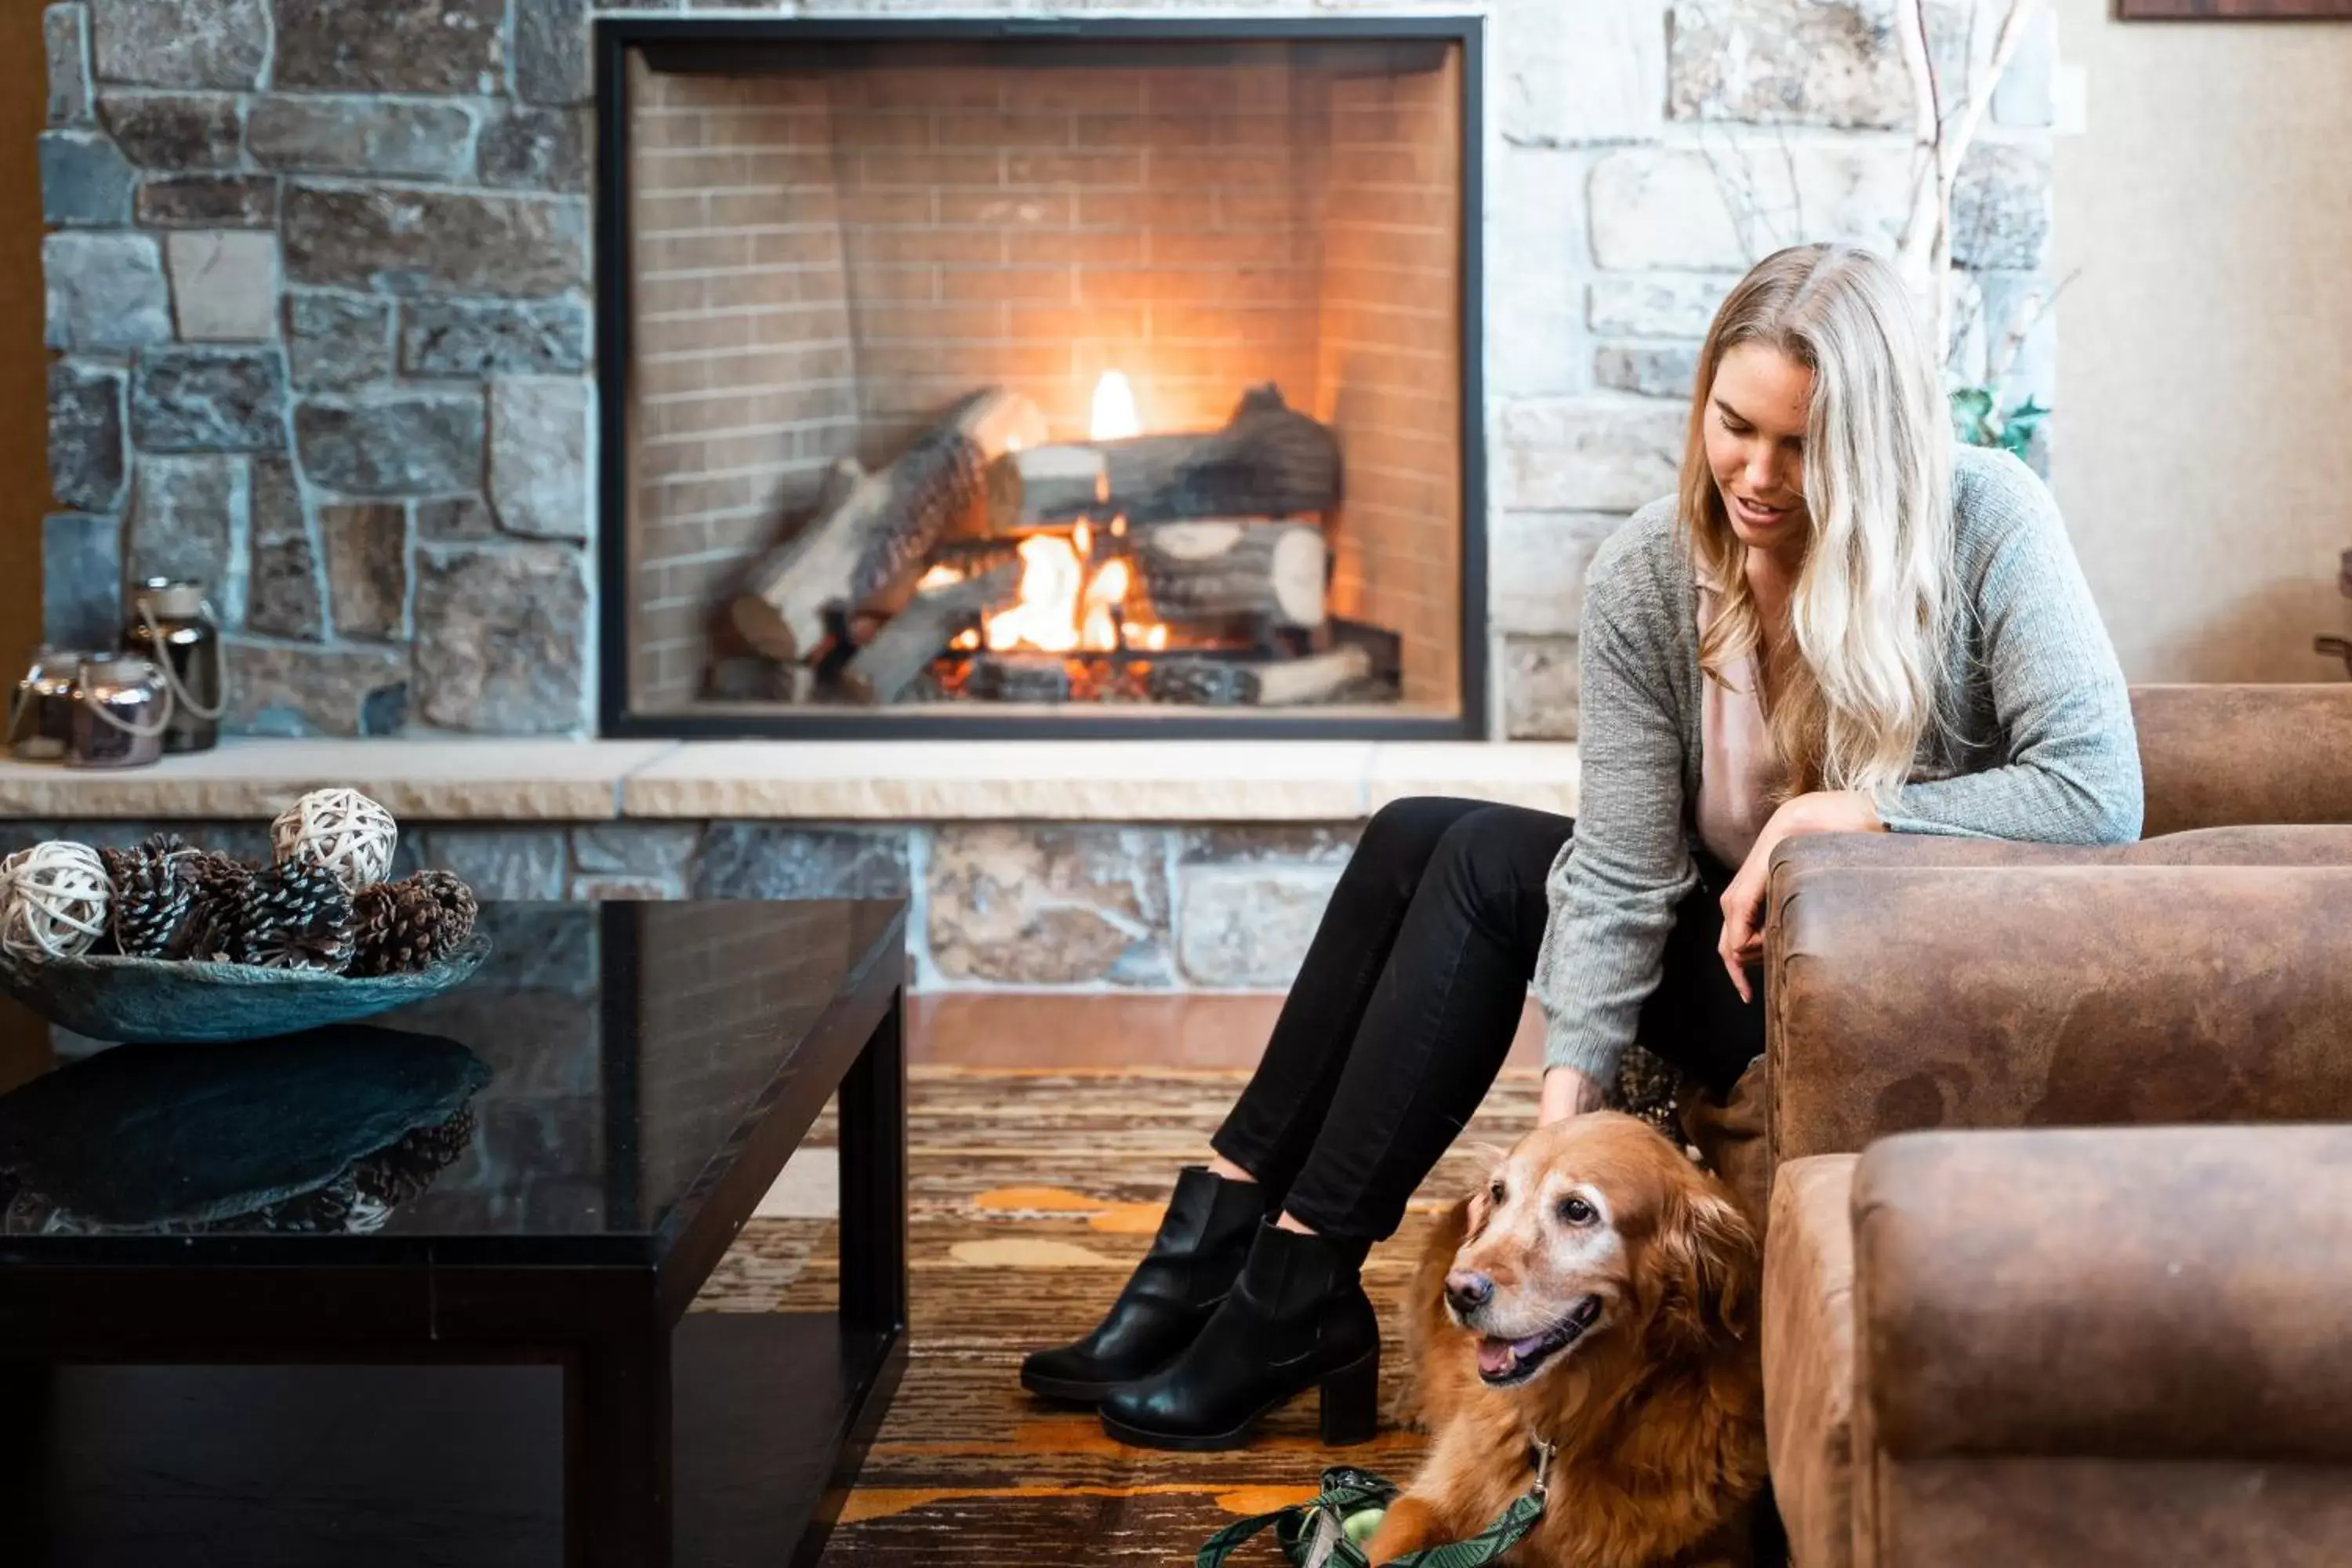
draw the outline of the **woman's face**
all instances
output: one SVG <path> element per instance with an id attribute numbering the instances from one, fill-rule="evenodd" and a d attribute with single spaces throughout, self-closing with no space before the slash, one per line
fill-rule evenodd
<path id="1" fill-rule="evenodd" d="M 1812 373 L 1770 345 L 1748 342 L 1731 348 L 1720 359 L 1703 420 L 1707 461 L 1735 534 L 1747 546 L 1789 555 L 1801 550 L 1809 531 L 1804 499 L 1803 447 L 1813 383 Z"/>

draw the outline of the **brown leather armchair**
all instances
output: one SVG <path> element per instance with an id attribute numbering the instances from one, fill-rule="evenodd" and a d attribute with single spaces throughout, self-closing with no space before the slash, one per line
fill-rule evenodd
<path id="1" fill-rule="evenodd" d="M 2345 1352 L 2346 1300 L 2352 1297 L 2352 1127 L 2224 1126 L 1912 1133 L 1884 1140 L 1861 1155 L 1819 1155 L 1782 1167 L 1768 1247 L 1764 1347 L 1774 1486 L 1800 1568 L 2073 1568 L 2092 1564 L 2331 1568 L 2352 1561 L 2352 1357 Z"/>
<path id="2" fill-rule="evenodd" d="M 1764 1347 L 1775 1492 L 1803 1568 L 1958 1563 L 2352 1562 L 2352 1507 L 2304 1508 L 2323 1480 L 2352 1489 L 2351 1447 L 2216 1445 L 2208 1377 L 2269 1365 L 2262 1338 L 2305 1315 L 2338 1322 L 2352 1263 L 2307 1299 L 2238 1313 L 2246 1253 L 2227 1232 L 2248 1203 L 2317 1219 L 2300 1168 L 2323 1147 L 2352 1159 L 2352 1144 L 2298 1129 L 2210 1129 L 2176 1144 L 2124 1132 L 1946 1133 L 1866 1145 L 1913 1130 L 2352 1121 L 2352 685 L 2273 688 L 2154 687 L 2135 689 L 2151 837 L 2134 846 L 2075 848 L 1864 835 L 1794 840 L 1774 858 L 1767 940 L 1769 1015 L 1760 1131 L 1770 1190 Z M 2242 1348 L 2242 1369 L 2185 1341 L 2173 1356 L 2121 1285 L 2160 1237 L 2166 1260 L 2214 1285 L 2211 1332 Z M 2001 1427 L 2059 1327 L 2086 1342 L 2117 1334 L 2148 1360 L 2129 1372 L 2152 1402 L 2137 1428 L 2087 1383 L 2041 1371 L 2050 1403 Z M 2208 1194 L 2164 1158 L 2229 1163 L 2238 1191 Z M 2084 1418 L 2114 1439 L 2083 1437 L 2060 1409 L 2065 1389 L 2083 1392 Z M 2294 1519 L 2234 1497 L 2231 1485 L 2264 1487 Z M 2179 1492 L 2157 1478 L 2208 1464 Z M 1985 1336 L 2018 1338 L 2012 1362 Z"/>

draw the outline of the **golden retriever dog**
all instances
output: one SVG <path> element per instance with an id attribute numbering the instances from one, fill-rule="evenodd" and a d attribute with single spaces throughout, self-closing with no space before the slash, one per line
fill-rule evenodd
<path id="1" fill-rule="evenodd" d="M 1418 1267 L 1407 1313 L 1406 1342 L 1433 1447 L 1423 1468 L 1366 1545 L 1372 1563 L 1477 1533 L 1531 1486 L 1537 1445 L 1554 1444 L 1542 1519 L 1507 1560 L 1528 1568 L 1676 1568 L 1747 1563 L 1749 1509 L 1767 1476 L 1758 1331 L 1760 1262 L 1759 1239 L 1722 1184 L 1700 1171 L 1654 1130 L 1630 1116 L 1604 1113 L 1566 1119 L 1528 1134 L 1495 1166 L 1486 1184 L 1437 1222 Z"/>

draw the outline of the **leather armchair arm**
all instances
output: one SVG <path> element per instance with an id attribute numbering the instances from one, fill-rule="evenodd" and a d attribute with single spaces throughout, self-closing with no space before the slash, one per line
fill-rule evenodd
<path id="1" fill-rule="evenodd" d="M 2071 846 L 1893 833 L 1847 833 L 1808 835 L 1783 841 L 1774 853 L 1773 880 L 1828 867 L 1947 867 L 2153 865 L 2247 866 L 2352 865 L 2352 824 L 2231 826 L 2186 830 L 2124 845 Z"/>
<path id="2" fill-rule="evenodd" d="M 1881 1142 L 1863 1156 L 1853 1182 L 1856 1451 L 1896 1461 L 2023 1457 L 2341 1465 L 2352 1461 L 2352 1357 L 2344 1353 L 2343 1303 L 2352 1298 L 2352 1126 L 2114 1129 L 1918 1134 Z"/>
<path id="3" fill-rule="evenodd" d="M 2085 864 L 2061 852 L 2012 846 L 1820 846 L 1798 840 L 1776 862 L 1768 933 L 1768 1141 L 1773 1163 L 1816 1153 L 1857 1152 L 1881 1134 L 1910 1129 L 2352 1119 L 2352 1052 L 2342 1048 L 2343 1019 L 2352 1018 L 2352 963 L 2345 962 L 2345 929 L 2352 923 L 2352 866 Z"/>
<path id="4" fill-rule="evenodd" d="M 2338 823 L 2352 821 L 2352 771 L 2341 760 L 2352 753 L 2352 682 L 2276 685 L 2185 684 L 2135 686 L 2130 695 L 2143 767 L 2146 837 L 2205 826 L 2262 823 Z"/>

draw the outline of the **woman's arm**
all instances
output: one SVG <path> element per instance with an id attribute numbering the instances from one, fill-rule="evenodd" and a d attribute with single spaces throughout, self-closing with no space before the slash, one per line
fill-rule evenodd
<path id="1" fill-rule="evenodd" d="M 1549 879 L 1549 915 L 1538 961 L 1534 984 L 1548 1019 L 1544 1119 L 1596 1105 L 1659 975 L 1664 947 L 1678 903 L 1696 883 L 1684 826 L 1684 742 L 1666 647 L 1675 609 L 1651 568 L 1643 543 L 1650 529 L 1672 524 L 1665 512 L 1637 520 L 1605 543 L 1590 574 L 1580 637 L 1580 801 L 1572 844 Z"/>
<path id="2" fill-rule="evenodd" d="M 2138 837 L 2143 813 L 2142 779 L 2128 694 L 2116 655 L 2049 491 L 2014 458 L 1984 467 L 1973 505 L 1990 507 L 2007 525 L 1965 613 L 1981 622 L 1982 671 L 2011 752 L 2004 766 L 1901 787 L 1874 804 L 1888 830 L 2056 843 L 2124 843 Z"/>
<path id="3" fill-rule="evenodd" d="M 1745 970 L 1762 957 L 1763 907 L 1772 852 L 1783 839 L 1810 833 L 1885 831 L 1874 803 L 1863 793 L 1850 792 L 1815 792 L 1791 798 L 1778 807 L 1758 837 L 1742 867 L 1720 900 L 1723 918 L 1717 950 L 1743 1002 L 1754 1002 Z"/>

